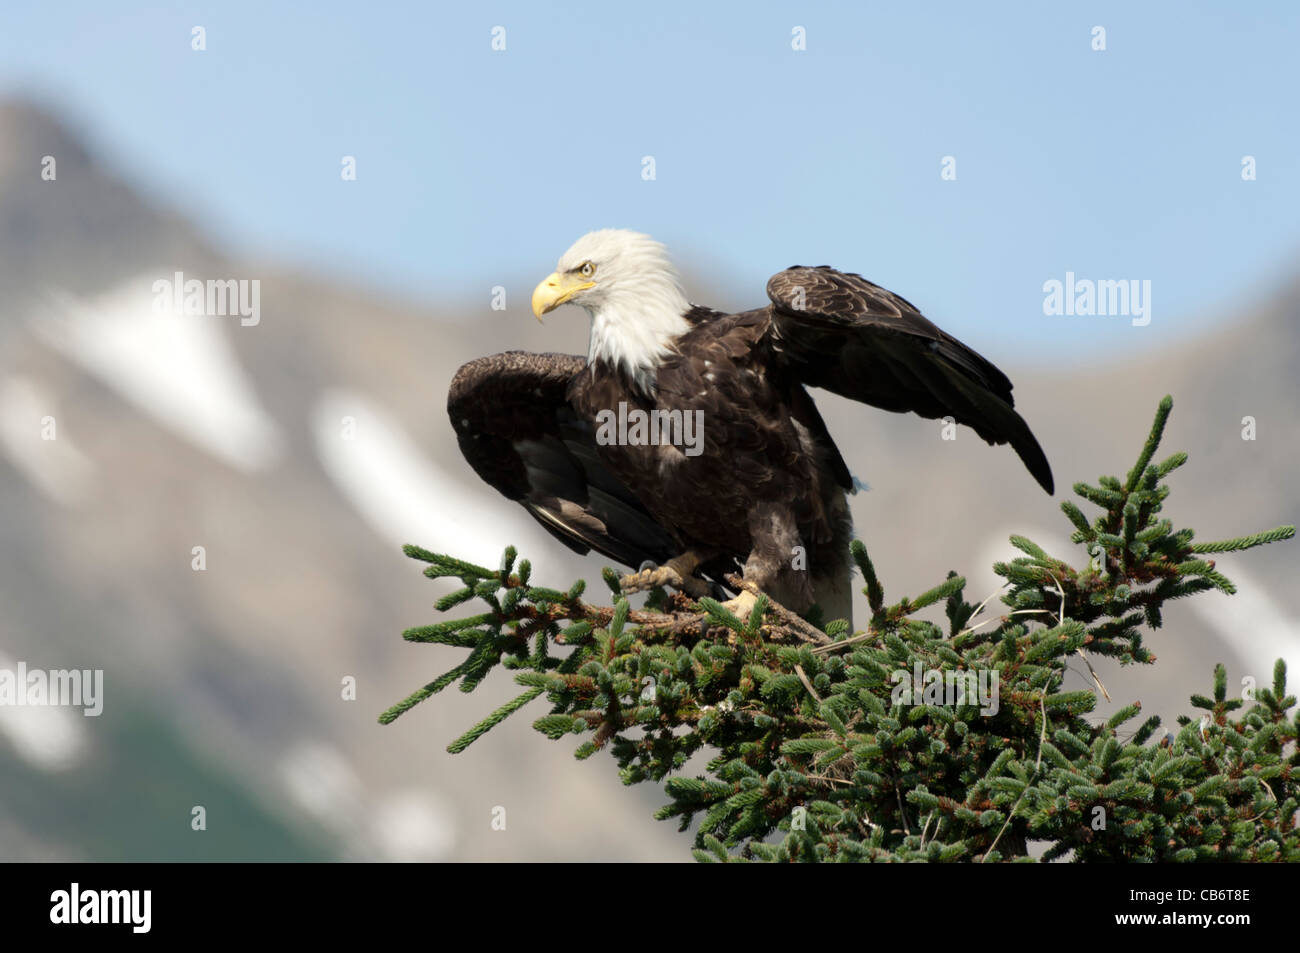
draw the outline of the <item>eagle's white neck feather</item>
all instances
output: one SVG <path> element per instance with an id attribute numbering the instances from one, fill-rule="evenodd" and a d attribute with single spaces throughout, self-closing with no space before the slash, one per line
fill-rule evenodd
<path id="1" fill-rule="evenodd" d="M 606 229 L 586 234 L 561 257 L 559 270 L 568 271 L 589 261 L 595 265 L 594 286 L 572 300 L 586 309 L 591 318 L 588 360 L 593 364 L 599 361 L 620 369 L 642 392 L 652 393 L 658 366 L 673 349 L 675 339 L 691 328 L 685 316 L 690 306 L 663 245 L 644 235 L 630 231 Z"/>
<path id="2" fill-rule="evenodd" d="M 644 391 L 650 392 L 659 364 L 673 349 L 675 339 L 691 327 L 684 316 L 690 305 L 675 280 L 663 280 L 653 275 L 640 281 L 629 282 L 608 296 L 598 309 L 592 310 L 588 360 L 593 363 L 600 360 L 619 368 Z"/>

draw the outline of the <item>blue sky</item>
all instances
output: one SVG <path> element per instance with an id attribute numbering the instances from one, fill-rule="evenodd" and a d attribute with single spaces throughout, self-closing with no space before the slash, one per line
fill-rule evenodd
<path id="1" fill-rule="evenodd" d="M 1190 2 L 970 4 L 606 3 L 389 4 L 311 3 L 32 4 L 0 13 L 0 93 L 37 95 L 61 110 L 130 180 L 189 214 L 227 251 L 258 254 L 472 314 L 485 308 L 491 285 L 505 284 L 518 303 L 573 239 L 595 226 L 634 227 L 666 241 L 707 303 L 732 309 L 760 305 L 767 275 L 793 263 L 830 264 L 861 273 L 911 299 L 940 324 L 989 352 L 1022 357 L 1147 348 L 1239 312 L 1268 293 L 1300 262 L 1299 4 L 1279 2 L 1239 6 Z M 1135 329 L 1123 318 L 1044 316 L 1042 284 L 1068 271 L 1083 277 L 1152 281 L 1152 323 Z M 357 156 L 358 181 L 340 180 L 341 156 Z M 1243 155 L 1256 156 L 1258 180 L 1241 181 Z M 206 27 L 207 50 L 191 50 L 190 30 Z M 506 27 L 506 51 L 491 50 L 492 27 Z M 939 177 L 945 155 L 956 157 L 957 181 Z M 806 28 L 807 50 L 790 49 L 794 26 Z M 1091 49 L 1095 25 L 1106 27 L 1106 51 Z M 655 157 L 656 180 L 641 178 L 645 155 Z"/>

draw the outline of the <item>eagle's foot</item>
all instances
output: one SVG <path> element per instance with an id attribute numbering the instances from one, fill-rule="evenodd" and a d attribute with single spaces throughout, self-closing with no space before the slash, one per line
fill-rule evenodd
<path id="1" fill-rule="evenodd" d="M 711 591 L 708 583 L 692 575 L 693 571 L 702 561 L 693 551 L 671 559 L 661 566 L 644 568 L 638 572 L 622 576 L 620 580 L 620 588 L 623 593 L 628 594 L 663 586 L 671 586 L 696 598 L 708 595 Z"/>
<path id="2" fill-rule="evenodd" d="M 757 601 L 757 597 L 747 590 L 743 590 L 735 597 L 720 604 L 741 622 L 747 622 Z"/>
<path id="3" fill-rule="evenodd" d="M 656 587 L 670 585 L 679 589 L 684 583 L 683 579 L 676 569 L 669 564 L 656 567 L 643 569 L 638 572 L 625 575 L 620 578 L 620 590 L 625 594 L 643 591 Z"/>

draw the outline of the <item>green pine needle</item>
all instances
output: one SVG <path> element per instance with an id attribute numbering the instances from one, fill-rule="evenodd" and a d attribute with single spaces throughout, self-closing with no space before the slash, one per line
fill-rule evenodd
<path id="1" fill-rule="evenodd" d="M 480 737 L 492 728 L 542 694 L 543 688 L 531 688 L 500 707 L 464 734 L 447 746 L 447 752 L 454 754 L 461 753 Z"/>

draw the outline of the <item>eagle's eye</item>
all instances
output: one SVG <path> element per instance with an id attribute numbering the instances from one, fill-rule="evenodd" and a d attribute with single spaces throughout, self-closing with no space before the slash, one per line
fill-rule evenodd
<path id="1" fill-rule="evenodd" d="M 590 278 L 594 275 L 595 269 L 595 265 L 590 261 L 584 261 L 578 269 L 582 277 L 586 278 Z"/>

